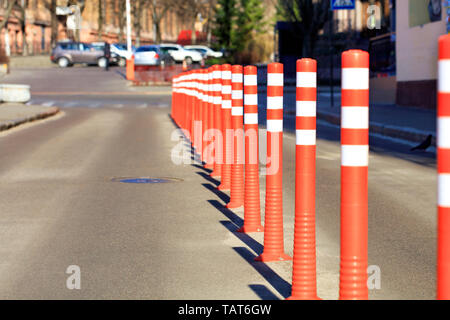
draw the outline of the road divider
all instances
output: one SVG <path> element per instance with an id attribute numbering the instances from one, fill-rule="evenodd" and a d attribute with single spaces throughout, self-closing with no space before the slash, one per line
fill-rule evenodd
<path id="1" fill-rule="evenodd" d="M 222 191 L 230 190 L 229 209 L 244 206 L 244 221 L 239 231 L 247 233 L 264 231 L 264 241 L 263 252 L 255 260 L 265 262 L 285 261 L 292 258 L 284 252 L 282 171 L 283 167 L 283 92 L 284 86 L 283 65 L 279 63 L 270 63 L 267 70 L 267 147 L 264 228 L 261 224 L 258 143 L 258 83 L 256 66 L 224 65 L 182 73 L 173 78 L 172 118 L 191 142 L 193 149 L 205 164 L 211 163 L 214 170 L 210 175 L 221 180 L 218 189 Z M 361 50 L 347 50 L 342 55 L 342 77 L 340 122 L 341 134 L 340 252 L 339 299 L 368 300 L 368 190 L 369 127 L 369 54 Z M 292 270 L 292 291 L 289 299 L 319 299 L 317 295 L 315 194 L 316 182 L 317 61 L 306 58 L 297 61 L 296 114 L 295 214 L 293 259 Z M 437 139 L 438 159 L 438 218 L 437 299 L 450 299 L 450 34 L 439 38 L 438 123 Z M 204 155 L 206 143 L 213 143 L 210 162 Z M 213 129 L 213 139 L 204 139 L 212 135 L 207 129 Z"/>

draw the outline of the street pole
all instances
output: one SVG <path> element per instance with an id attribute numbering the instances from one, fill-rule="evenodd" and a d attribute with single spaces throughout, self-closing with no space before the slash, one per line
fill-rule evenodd
<path id="1" fill-rule="evenodd" d="M 131 31 L 131 26 L 130 7 L 130 0 L 126 0 L 126 9 L 127 35 L 127 47 L 128 55 L 130 58 L 132 54 L 132 50 Z"/>

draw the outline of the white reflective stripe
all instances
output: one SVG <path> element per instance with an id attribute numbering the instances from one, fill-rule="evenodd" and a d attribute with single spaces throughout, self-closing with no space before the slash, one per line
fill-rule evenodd
<path id="1" fill-rule="evenodd" d="M 439 60 L 438 65 L 438 91 L 441 92 L 446 93 L 444 92 L 450 93 L 450 60 L 446 59 L 444 60 Z"/>
<path id="2" fill-rule="evenodd" d="M 244 85 L 247 86 L 256 86 L 257 84 L 257 75 L 244 75 Z"/>
<path id="3" fill-rule="evenodd" d="M 341 128 L 356 129 L 365 129 L 369 128 L 369 107 L 341 107 Z"/>
<path id="4" fill-rule="evenodd" d="M 284 81 L 283 80 L 284 78 L 282 73 L 268 73 L 267 82 L 267 86 L 283 86 Z"/>
<path id="5" fill-rule="evenodd" d="M 233 90 L 232 93 L 232 99 L 243 99 L 243 91 L 241 90 Z"/>
<path id="6" fill-rule="evenodd" d="M 357 90 L 369 89 L 369 68 L 342 68 L 342 89 L 359 89 Z"/>
<path id="7" fill-rule="evenodd" d="M 267 123 L 267 131 L 272 132 L 282 132 L 283 130 L 283 120 L 269 120 L 268 118 Z"/>
<path id="8" fill-rule="evenodd" d="M 212 91 L 217 92 L 221 92 L 221 84 L 213 84 L 212 87 Z"/>
<path id="9" fill-rule="evenodd" d="M 222 79 L 226 80 L 230 80 L 231 78 L 231 71 L 222 71 Z"/>
<path id="10" fill-rule="evenodd" d="M 450 174 L 438 174 L 438 205 L 442 207 L 450 207 Z"/>
<path id="11" fill-rule="evenodd" d="M 306 87 L 313 88 L 317 86 L 317 77 L 315 72 L 297 72 L 297 87 Z"/>
<path id="12" fill-rule="evenodd" d="M 231 115 L 234 116 L 242 116 L 243 114 L 243 107 L 238 107 L 232 106 L 231 111 Z"/>
<path id="13" fill-rule="evenodd" d="M 244 104 L 250 106 L 258 105 L 258 98 L 257 94 L 245 94 L 244 97 Z"/>
<path id="14" fill-rule="evenodd" d="M 437 146 L 441 148 L 450 148 L 450 117 L 438 117 L 437 124 Z"/>
<path id="15" fill-rule="evenodd" d="M 316 145 L 316 130 L 296 130 L 296 144 L 299 145 Z"/>
<path id="16" fill-rule="evenodd" d="M 245 113 L 244 116 L 244 124 L 258 124 L 258 114 L 256 113 Z"/>
<path id="17" fill-rule="evenodd" d="M 296 101 L 296 116 L 305 117 L 315 117 L 316 115 L 316 101 Z"/>
<path id="18" fill-rule="evenodd" d="M 267 109 L 283 109 L 283 97 L 267 97 Z"/>
<path id="19" fill-rule="evenodd" d="M 221 71 L 216 71 L 218 70 L 214 71 L 213 71 L 212 75 L 214 79 L 220 79 L 221 77 Z"/>
<path id="20" fill-rule="evenodd" d="M 232 90 L 232 89 L 231 85 L 222 85 L 222 94 L 231 94 Z"/>
<path id="21" fill-rule="evenodd" d="M 232 82 L 237 83 L 242 83 L 243 81 L 243 74 L 241 73 L 233 73 L 232 76 Z"/>
<path id="22" fill-rule="evenodd" d="M 215 105 L 220 105 L 222 100 L 221 97 L 222 96 L 215 96 L 213 102 Z"/>
<path id="23" fill-rule="evenodd" d="M 208 99 L 208 102 L 212 104 L 214 100 L 214 96 L 210 95 Z"/>
<path id="24" fill-rule="evenodd" d="M 232 106 L 231 100 L 222 100 L 222 109 L 231 109 L 231 104 Z"/>
<path id="25" fill-rule="evenodd" d="M 341 166 L 368 166 L 368 159 L 369 145 L 341 145 Z"/>

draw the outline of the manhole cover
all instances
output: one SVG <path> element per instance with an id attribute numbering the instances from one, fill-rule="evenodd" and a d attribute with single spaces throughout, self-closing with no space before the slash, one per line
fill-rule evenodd
<path id="1" fill-rule="evenodd" d="M 111 179 L 114 182 L 128 183 L 141 184 L 150 184 L 163 183 L 178 182 L 182 181 L 182 179 L 172 178 L 160 178 L 140 177 L 119 177 Z"/>

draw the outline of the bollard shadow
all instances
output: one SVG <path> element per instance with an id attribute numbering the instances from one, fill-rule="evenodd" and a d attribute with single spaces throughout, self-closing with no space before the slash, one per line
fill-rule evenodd
<path id="1" fill-rule="evenodd" d="M 195 173 L 203 177 L 204 179 L 213 184 L 217 186 L 216 187 L 220 185 L 220 181 L 216 180 L 215 178 L 210 176 L 210 175 L 205 173 L 205 172 L 198 171 Z"/>
<path id="2" fill-rule="evenodd" d="M 122 77 L 122 78 L 126 80 L 126 74 L 123 72 L 119 70 L 115 70 L 114 73 L 115 73 Z"/>
<path id="3" fill-rule="evenodd" d="M 260 284 L 252 284 L 248 286 L 250 287 L 250 288 L 260 299 L 265 300 L 280 300 L 277 296 L 264 285 Z"/>
<path id="4" fill-rule="evenodd" d="M 210 191 L 220 198 L 220 200 L 222 200 L 226 205 L 229 201 L 230 203 L 230 196 L 216 188 L 215 186 L 209 183 L 202 183 L 202 187 L 203 186 Z M 225 209 L 224 204 L 216 200 L 207 200 L 210 201 L 215 201 L 217 202 L 217 206 L 213 204 L 217 209 L 221 209 L 219 208 L 221 207 Z M 227 209 L 230 212 L 234 214 L 233 212 Z"/>
<path id="5" fill-rule="evenodd" d="M 219 222 L 241 241 L 245 244 L 257 254 L 260 255 L 263 251 L 263 245 L 262 245 L 247 234 L 246 233 L 238 232 L 239 227 L 240 226 L 235 223 L 231 221 L 221 221 Z"/>
<path id="6" fill-rule="evenodd" d="M 210 169 L 208 169 L 203 166 L 204 165 L 198 164 L 193 164 L 191 165 L 206 172 L 206 173 L 210 173 L 213 171 Z M 197 158 L 198 158 L 199 159 L 195 159 L 198 160 L 200 164 L 201 162 L 202 164 L 202 162 L 199 157 L 199 156 L 197 157 L 197 156 L 193 159 L 191 158 L 192 160 L 196 160 L 194 159 Z"/>
<path id="7" fill-rule="evenodd" d="M 272 270 L 269 266 L 262 262 L 258 262 L 253 260 L 257 257 L 245 247 L 233 247 L 233 249 L 257 271 L 266 281 L 270 283 L 277 292 L 285 298 L 289 297 L 291 293 L 291 285 L 285 280 Z"/>

